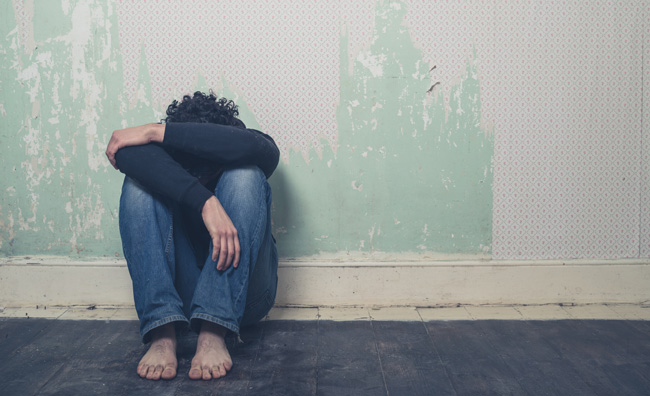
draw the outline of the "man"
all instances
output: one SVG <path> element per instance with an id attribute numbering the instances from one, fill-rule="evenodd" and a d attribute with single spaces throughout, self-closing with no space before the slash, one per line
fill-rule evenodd
<path id="1" fill-rule="evenodd" d="M 279 150 L 270 136 L 246 127 L 238 118 L 237 105 L 225 99 L 197 92 L 169 105 L 164 124 L 151 124 L 114 131 L 105 153 L 112 165 L 126 175 L 120 201 L 119 223 L 124 253 L 133 284 L 135 305 L 140 321 L 140 331 L 143 342 L 151 342 L 150 348 L 138 365 L 137 372 L 141 377 L 154 380 L 175 378 L 177 372 L 176 331 L 180 325 L 189 325 L 199 333 L 196 353 L 191 363 L 190 378 L 207 380 L 224 376 L 233 364 L 224 340 L 228 330 L 238 335 L 241 326 L 257 322 L 267 314 L 274 302 L 277 283 L 277 250 L 272 236 L 270 215 L 271 193 L 267 180 L 278 164 Z"/>

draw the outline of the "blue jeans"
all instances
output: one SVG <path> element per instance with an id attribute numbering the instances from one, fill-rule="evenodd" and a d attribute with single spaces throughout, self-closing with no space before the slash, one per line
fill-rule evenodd
<path id="1" fill-rule="evenodd" d="M 120 201 L 119 224 L 124 253 L 132 280 L 135 305 L 140 321 L 140 332 L 143 342 L 149 342 L 151 330 L 171 322 L 183 322 L 191 325 L 195 332 L 199 330 L 201 320 L 213 322 L 239 334 L 240 326 L 256 323 L 266 315 L 274 303 L 277 286 L 277 249 L 271 233 L 271 190 L 263 173 L 259 168 L 253 166 L 224 171 L 214 192 L 237 229 L 241 250 L 239 268 L 230 267 L 224 271 L 218 271 L 212 259 L 212 244 L 200 214 L 149 191 L 131 178 L 125 177 Z"/>

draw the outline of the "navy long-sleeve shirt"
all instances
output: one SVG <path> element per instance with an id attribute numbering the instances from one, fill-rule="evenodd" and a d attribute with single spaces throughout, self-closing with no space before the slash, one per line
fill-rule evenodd
<path id="1" fill-rule="evenodd" d="M 143 145 L 124 147 L 116 152 L 116 163 L 121 172 L 134 179 L 144 186 L 179 203 L 187 205 L 200 213 L 205 203 L 214 193 L 207 186 L 213 184 L 222 170 L 247 165 L 256 165 L 263 171 L 267 178 L 271 176 L 279 161 L 279 151 L 273 139 L 260 131 L 233 126 L 205 123 L 168 123 L 165 127 L 163 143 L 151 143 Z"/>

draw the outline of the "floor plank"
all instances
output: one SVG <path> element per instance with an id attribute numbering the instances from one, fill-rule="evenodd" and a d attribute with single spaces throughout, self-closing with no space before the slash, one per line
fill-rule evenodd
<path id="1" fill-rule="evenodd" d="M 247 394 L 252 395 L 312 395 L 316 393 L 317 333 L 318 321 L 268 321 L 261 324 L 264 328 L 264 336 L 260 342 L 259 349 L 248 385 Z"/>
<path id="2" fill-rule="evenodd" d="M 164 381 L 148 381 L 141 378 L 136 374 L 136 368 L 139 361 L 146 351 L 146 347 L 141 343 L 138 332 L 138 322 L 131 321 L 112 322 L 108 323 L 101 321 L 68 321 L 77 325 L 86 324 L 96 324 L 90 331 L 91 335 L 83 344 L 78 347 L 65 363 L 64 367 L 48 382 L 40 389 L 39 394 L 46 395 L 102 395 L 106 394 L 119 395 L 144 395 L 148 394 L 173 395 L 175 387 Z"/>
<path id="3" fill-rule="evenodd" d="M 372 322 L 376 341 L 388 392 L 391 396 L 442 395 L 454 395 L 455 392 L 443 365 L 424 325 L 420 322 Z"/>
<path id="4" fill-rule="evenodd" d="M 499 321 L 487 320 L 478 322 L 487 340 L 512 371 L 517 382 L 531 395 L 593 395 L 593 391 L 581 377 L 572 364 L 546 341 L 539 333 L 534 331 L 528 322 L 516 321 Z"/>
<path id="5" fill-rule="evenodd" d="M 54 321 L 29 342 L 19 348 L 7 359 L 0 363 L 0 370 L 3 374 L 4 379 L 2 389 L 5 394 L 34 394 L 52 378 L 59 375 L 67 366 L 71 358 L 76 354 L 78 349 L 94 336 L 98 323 L 86 321 Z"/>
<path id="6" fill-rule="evenodd" d="M 339 396 L 346 395 L 386 395 L 387 393 L 383 377 L 371 322 L 367 321 L 346 322 L 320 321 L 319 326 L 318 361 L 318 394 Z"/>
<path id="7" fill-rule="evenodd" d="M 0 319 L 0 356 L 8 358 L 18 349 L 25 345 L 29 344 L 36 337 L 48 326 L 55 322 L 48 319 L 37 319 L 13 318 L 11 319 Z"/>
<path id="8" fill-rule="evenodd" d="M 537 333 L 572 365 L 574 369 L 591 388 L 596 395 L 610 395 L 614 394 L 637 395 L 645 395 L 650 394 L 650 382 L 641 369 L 650 362 L 650 350 L 648 346 L 649 338 L 623 321 L 585 320 L 572 320 L 570 321 L 544 322 L 531 322 L 531 328 Z"/>
<path id="9" fill-rule="evenodd" d="M 515 374 L 490 343 L 485 333 L 482 329 L 479 321 L 467 321 L 445 322 L 440 321 L 424 323 L 449 376 L 455 390 L 460 395 L 519 395 L 526 394 L 525 390 L 517 380 Z"/>

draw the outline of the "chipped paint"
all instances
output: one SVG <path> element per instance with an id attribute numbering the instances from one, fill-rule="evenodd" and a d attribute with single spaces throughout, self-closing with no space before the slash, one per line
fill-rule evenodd
<path id="1" fill-rule="evenodd" d="M 300 166 L 300 156 L 291 153 L 288 166 L 282 164 L 271 182 L 274 188 L 274 223 L 287 232 L 277 237 L 282 256 L 319 256 L 339 252 L 366 254 L 392 253 L 425 255 L 464 254 L 485 255 L 491 246 L 493 137 L 491 131 L 482 129 L 480 93 L 475 55 L 467 60 L 466 67 L 453 86 L 447 87 L 453 94 L 447 103 L 438 88 L 427 94 L 432 82 L 428 63 L 413 43 L 402 21 L 407 10 L 402 2 L 377 2 L 374 33 L 367 47 L 360 50 L 352 65 L 348 65 L 346 28 L 341 37 L 341 99 L 338 114 L 339 138 L 337 153 L 324 149 L 322 155 L 311 155 L 308 167 Z M 330 235 L 327 240 L 315 240 L 321 234 Z"/>
<path id="2" fill-rule="evenodd" d="M 116 23 L 111 3 L 95 1 L 38 2 L 13 0 L 13 13 L 3 13 L 0 18 L 0 54 L 3 63 L 11 66 L 0 71 L 0 90 L 2 94 L 3 134 L 1 138 L 4 151 L 0 161 L 6 171 L 1 187 L 11 194 L 3 194 L 0 230 L 1 255 L 39 254 L 101 256 L 121 251 L 114 210 L 122 177 L 110 169 L 103 154 L 109 134 L 124 120 L 130 123 L 136 114 L 122 111 L 121 72 L 117 69 L 120 63 L 115 30 Z"/>
<path id="3" fill-rule="evenodd" d="M 481 104 L 475 55 L 448 89 L 450 100 L 446 103 L 439 88 L 427 93 L 432 83 L 427 60 L 413 42 L 403 21 L 407 7 L 400 1 L 377 1 L 373 34 L 364 47 L 348 48 L 348 30 L 344 26 L 340 40 L 340 100 L 337 112 L 338 142 L 322 144 L 308 152 L 290 151 L 271 179 L 274 195 L 273 222 L 282 257 L 345 253 L 346 257 L 367 254 L 486 254 L 491 248 L 492 165 L 493 139 L 489 130 L 480 129 Z M 13 12 L 0 13 L 0 59 L 6 67 L 0 70 L 2 167 L 5 171 L 0 182 L 0 256 L 22 255 L 115 256 L 121 249 L 117 224 L 118 203 L 122 174 L 115 172 L 104 158 L 105 145 L 113 129 L 155 121 L 161 118 L 164 109 L 152 107 L 151 83 L 143 46 L 139 66 L 137 95 L 125 95 L 114 2 L 73 0 L 57 2 L 12 1 Z M 222 86 L 208 87 L 199 71 L 195 89 L 211 89 L 238 102 L 242 118 L 250 127 L 261 128 L 235 82 L 222 80 Z"/>

